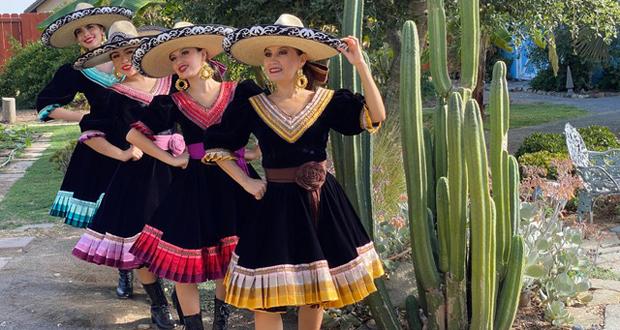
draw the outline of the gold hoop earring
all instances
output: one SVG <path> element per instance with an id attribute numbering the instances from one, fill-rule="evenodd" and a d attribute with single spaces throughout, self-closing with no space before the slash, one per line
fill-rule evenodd
<path id="1" fill-rule="evenodd" d="M 176 82 L 175 84 L 175 88 L 179 91 L 186 90 L 189 86 L 188 82 L 186 80 L 182 79 L 179 78 Z"/>
<path id="2" fill-rule="evenodd" d="M 297 87 L 301 89 L 305 89 L 306 88 L 308 84 L 308 80 L 306 76 L 303 73 L 302 69 L 299 69 L 297 72 L 296 88 Z"/>
<path id="3" fill-rule="evenodd" d="M 270 92 L 272 95 L 275 92 L 276 88 L 276 86 L 271 80 L 267 79 L 265 81 L 265 86 Z"/>
<path id="4" fill-rule="evenodd" d="M 199 75 L 202 80 L 206 80 L 210 79 L 213 75 L 214 71 L 206 62 L 201 68 L 199 72 Z"/>
<path id="5" fill-rule="evenodd" d="M 117 71 L 114 71 L 114 75 L 119 83 L 122 82 L 123 82 L 126 77 L 126 76 Z"/>

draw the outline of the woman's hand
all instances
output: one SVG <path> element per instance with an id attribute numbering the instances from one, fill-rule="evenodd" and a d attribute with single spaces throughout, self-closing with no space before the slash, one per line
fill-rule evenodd
<path id="1" fill-rule="evenodd" d="M 264 181 L 259 179 L 255 179 L 248 177 L 243 182 L 241 185 L 245 191 L 246 191 L 255 197 L 255 199 L 260 200 L 264 195 L 266 191 L 267 185 L 268 184 Z"/>
<path id="2" fill-rule="evenodd" d="M 122 152 L 122 157 L 120 160 L 124 162 L 131 160 L 135 161 L 140 160 L 143 155 L 143 151 L 136 147 L 132 146 Z"/>
<path id="3" fill-rule="evenodd" d="M 178 167 L 182 169 L 186 169 L 188 165 L 189 161 L 189 155 L 187 151 L 187 150 L 180 155 L 176 157 L 172 157 L 171 162 L 168 164 L 174 167 Z"/>
<path id="4" fill-rule="evenodd" d="M 247 161 L 251 161 L 259 159 L 262 155 L 259 145 L 257 145 L 252 148 L 246 148 L 245 152 L 244 153 L 244 159 Z"/>
<path id="5" fill-rule="evenodd" d="M 347 46 L 346 49 L 344 46 L 338 49 L 347 59 L 352 65 L 356 66 L 365 63 L 361 48 L 359 41 L 356 37 L 352 36 L 348 36 L 341 39 Z"/>

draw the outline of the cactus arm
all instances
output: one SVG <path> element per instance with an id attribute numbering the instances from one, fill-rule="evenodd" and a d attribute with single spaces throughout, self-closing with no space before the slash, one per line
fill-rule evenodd
<path id="1" fill-rule="evenodd" d="M 449 269 L 449 259 L 450 231 L 449 227 L 450 215 L 449 207 L 450 209 L 449 188 L 448 179 L 445 177 L 441 177 L 437 183 L 436 195 L 437 207 L 437 225 L 439 248 L 439 270 L 443 273 L 447 273 Z"/>
<path id="2" fill-rule="evenodd" d="M 476 86 L 477 81 L 480 41 L 479 12 L 479 0 L 459 0 L 459 11 L 461 22 L 461 86 L 473 90 Z"/>
<path id="3" fill-rule="evenodd" d="M 509 257 L 510 229 L 509 209 L 507 192 L 508 164 L 505 163 L 504 148 L 507 144 L 507 131 L 504 126 L 506 125 L 505 115 L 504 90 L 506 83 L 504 78 L 506 70 L 505 64 L 500 61 L 495 64 L 493 70 L 493 78 L 491 87 L 489 107 L 491 132 L 490 130 L 490 161 L 492 178 L 493 198 L 496 208 L 496 238 L 497 248 L 496 253 L 498 274 L 500 279 L 503 278 L 506 265 Z"/>
<path id="4" fill-rule="evenodd" d="M 446 97 L 452 88 L 452 84 L 448 73 L 447 54 L 446 23 L 446 17 L 443 0 L 428 0 L 428 31 L 429 47 L 431 55 L 430 65 L 433 84 L 438 93 L 442 97 Z"/>
<path id="5" fill-rule="evenodd" d="M 409 201 L 409 224 L 413 258 L 416 271 L 416 280 L 420 282 L 425 290 L 429 320 L 429 328 L 434 329 L 441 328 L 445 320 L 444 297 L 440 288 L 440 278 L 433 259 L 431 243 L 431 229 L 428 224 L 427 215 L 427 178 L 424 145 L 422 114 L 419 44 L 417 30 L 414 22 L 408 21 L 404 24 L 402 33 L 401 76 L 400 86 L 401 90 L 400 97 L 401 132 L 403 156 L 407 181 L 407 189 Z"/>
<path id="6" fill-rule="evenodd" d="M 524 245 L 523 238 L 517 235 L 512 237 L 510 262 L 507 267 L 507 274 L 505 280 L 503 281 L 501 290 L 499 295 L 497 312 L 493 328 L 499 330 L 510 330 L 516 314 L 522 286 L 522 278 L 525 266 L 524 253 Z"/>
<path id="7" fill-rule="evenodd" d="M 492 212 L 492 203 L 488 189 L 489 185 L 487 172 L 488 164 L 482 122 L 478 105 L 473 99 L 466 104 L 464 118 L 463 137 L 466 142 L 464 151 L 467 168 L 468 185 L 471 201 L 470 211 L 471 241 L 471 266 L 472 270 L 471 279 L 472 314 L 471 329 L 483 329 L 490 328 L 493 317 L 493 301 L 495 297 L 494 287 L 495 277 L 495 248 L 493 239 L 494 231 Z"/>

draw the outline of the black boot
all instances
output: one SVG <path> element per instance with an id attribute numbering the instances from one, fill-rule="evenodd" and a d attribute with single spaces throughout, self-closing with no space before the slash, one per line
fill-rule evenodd
<path id="1" fill-rule="evenodd" d="M 213 330 L 227 330 L 228 319 L 230 314 L 230 305 L 221 300 L 217 298 L 214 298 L 215 307 L 214 312 Z"/>
<path id="2" fill-rule="evenodd" d="M 184 316 L 184 329 L 187 330 L 204 330 L 204 327 L 202 321 L 202 317 L 201 313 L 199 313 L 194 315 L 188 316 Z"/>
<path id="3" fill-rule="evenodd" d="M 159 329 L 173 329 L 176 325 L 172 316 L 169 309 L 169 306 L 162 287 L 159 280 L 151 284 L 143 284 L 144 289 L 150 298 L 151 302 L 151 321 L 156 324 Z"/>
<path id="4" fill-rule="evenodd" d="M 176 291 L 176 288 L 174 288 L 171 296 L 173 305 L 175 308 L 177 312 L 179 320 L 179 324 L 182 325 L 184 324 L 184 315 L 181 308 Z"/>
<path id="5" fill-rule="evenodd" d="M 116 293 L 118 298 L 125 299 L 130 298 L 133 294 L 133 278 L 134 278 L 132 270 L 119 270 L 119 276 L 118 285 L 116 289 Z"/>

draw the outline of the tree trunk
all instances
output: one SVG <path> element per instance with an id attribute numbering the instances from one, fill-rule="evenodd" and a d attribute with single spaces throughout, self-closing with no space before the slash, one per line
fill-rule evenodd
<path id="1" fill-rule="evenodd" d="M 478 75 L 477 79 L 476 86 L 472 94 L 472 98 L 473 98 L 478 102 L 480 109 L 481 115 L 484 119 L 485 114 L 484 97 L 484 84 L 486 72 L 486 62 L 487 56 L 489 52 L 490 43 L 490 39 L 488 35 L 484 34 L 481 37 L 480 48 L 480 52 L 478 70 Z"/>
<path id="2" fill-rule="evenodd" d="M 400 28 L 389 30 L 386 38 L 388 43 L 393 51 L 394 57 L 391 62 L 389 70 L 389 76 L 386 82 L 384 90 L 384 101 L 388 114 L 397 116 L 399 100 L 400 66 L 401 41 Z M 426 0 L 412 0 L 407 10 L 408 12 L 404 17 L 412 17 L 417 26 L 421 49 L 426 47 L 425 37 L 427 32 L 426 5 Z"/>

